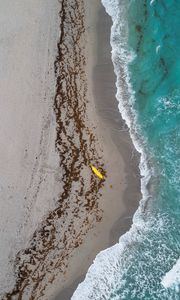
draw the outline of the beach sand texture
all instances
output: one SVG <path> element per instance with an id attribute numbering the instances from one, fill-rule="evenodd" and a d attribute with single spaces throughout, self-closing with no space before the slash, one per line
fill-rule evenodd
<path id="1" fill-rule="evenodd" d="M 1 55 L 4 68 L 9 72 L 2 74 L 4 81 L 0 99 L 3 113 L 1 118 L 2 128 L 0 155 L 2 217 L 1 222 L 1 241 L 3 248 L 0 262 L 4 269 L 1 273 L 2 293 L 7 292 L 3 299 L 69 299 L 77 285 L 82 279 L 97 253 L 118 241 L 119 236 L 128 229 L 139 198 L 139 176 L 137 171 L 138 159 L 126 128 L 120 117 L 115 96 L 115 79 L 110 54 L 110 19 L 105 13 L 99 0 L 85 1 L 81 0 L 63 1 L 38 1 L 26 1 L 19 5 L 19 1 L 14 2 L 13 16 L 9 16 L 17 25 L 18 33 L 14 35 L 14 23 L 9 35 L 14 36 L 13 45 L 7 44 L 7 51 Z M 95 165 L 105 176 L 105 180 L 99 180 L 91 170 L 90 164 Z M 11 55 L 4 61 L 4 57 L 11 47 Z M 6 5 L 4 4 L 4 14 L 8 14 Z M 6 275 L 7 281 L 3 282 Z"/>
<path id="2" fill-rule="evenodd" d="M 54 62 L 57 52 L 56 43 L 59 33 L 57 29 L 59 23 L 58 14 L 59 6 L 58 1 L 20 1 L 0 0 L 0 38 L 1 42 L 0 53 L 0 136 L 0 248 L 0 296 L 2 300 L 2 292 L 10 290 L 15 282 L 13 262 L 19 250 L 26 247 L 29 239 L 46 213 L 55 206 L 55 202 L 60 191 L 56 178 L 60 172 L 58 165 L 58 156 L 55 151 L 56 123 L 52 106 L 55 90 Z"/>

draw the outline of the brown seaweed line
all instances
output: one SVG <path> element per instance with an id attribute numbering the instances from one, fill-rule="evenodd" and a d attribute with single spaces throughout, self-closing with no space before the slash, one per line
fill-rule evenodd
<path id="1" fill-rule="evenodd" d="M 98 200 L 100 196 L 99 190 L 103 185 L 103 181 L 100 181 L 91 174 L 88 185 L 81 174 L 81 170 L 92 162 L 103 169 L 102 159 L 98 154 L 95 147 L 96 139 L 93 133 L 86 124 L 87 82 L 85 74 L 85 63 L 86 63 L 82 41 L 85 33 L 84 20 L 84 9 L 82 0 L 63 0 L 59 15 L 61 20 L 60 29 L 61 33 L 58 45 L 58 54 L 55 63 L 55 72 L 57 80 L 56 93 L 54 101 L 54 109 L 56 117 L 57 129 L 57 135 L 55 145 L 59 156 L 61 169 L 63 169 L 63 192 L 59 197 L 57 207 L 49 213 L 39 227 L 34 233 L 28 247 L 17 254 L 15 263 L 16 283 L 12 291 L 7 294 L 2 298 L 8 300 L 15 299 L 22 300 L 28 292 L 28 300 L 39 299 L 43 296 L 47 283 L 43 283 L 43 278 L 48 277 L 48 283 L 52 283 L 59 272 L 65 273 L 68 259 L 75 248 L 82 244 L 84 235 L 94 226 L 95 222 L 100 221 L 102 217 L 102 212 L 98 206 Z M 73 215 L 68 225 L 66 219 L 66 215 Z M 80 184 L 74 192 L 73 187 L 76 183 Z M 77 222 L 81 223 L 77 229 Z M 72 190 L 74 194 L 72 198 Z M 59 232 L 61 228 L 61 235 Z"/>

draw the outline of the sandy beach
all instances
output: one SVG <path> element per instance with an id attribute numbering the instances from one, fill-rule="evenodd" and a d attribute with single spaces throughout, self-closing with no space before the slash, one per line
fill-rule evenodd
<path id="1" fill-rule="evenodd" d="M 91 231 L 87 233 L 84 243 L 77 249 L 77 253 L 72 260 L 72 265 L 68 267 L 66 275 L 66 281 L 59 284 L 61 292 L 56 295 L 55 300 L 61 299 L 65 300 L 69 300 L 77 286 L 84 278 L 88 268 L 92 263 L 97 253 L 102 250 L 118 242 L 120 236 L 130 228 L 133 215 L 138 206 L 139 199 L 141 198 L 140 191 L 140 187 L 139 172 L 138 168 L 139 160 L 138 154 L 135 150 L 126 127 L 122 119 L 118 109 L 118 103 L 115 97 L 116 91 L 115 82 L 116 80 L 111 59 L 110 35 L 111 19 L 106 13 L 104 8 L 99 0 L 87 1 L 85 2 L 85 16 L 87 32 L 87 61 L 88 99 L 91 105 L 88 116 L 89 115 L 95 125 L 95 131 L 102 150 L 107 177 L 103 188 L 101 191 L 100 206 L 103 211 L 102 220 Z"/>
<path id="2" fill-rule="evenodd" d="M 138 169 L 138 156 L 132 144 L 126 127 L 120 115 L 116 98 L 115 77 L 111 60 L 110 35 L 111 19 L 105 12 L 99 0 L 70 0 L 60 1 L 47 1 L 45 7 L 43 1 L 38 1 L 39 5 L 29 6 L 25 2 L 24 7 L 16 5 L 18 15 L 24 16 L 24 11 L 31 17 L 23 32 L 18 28 L 19 35 L 15 38 L 12 51 L 12 59 L 9 63 L 14 73 L 7 74 L 6 82 L 1 84 L 10 84 L 9 95 L 5 88 L 1 97 L 1 106 L 4 112 L 1 122 L 2 129 L 0 155 L 1 161 L 1 209 L 3 217 L 1 221 L 1 234 L 2 252 L 0 256 L 2 289 L 0 295 L 6 292 L 2 299 L 44 299 L 69 300 L 77 286 L 84 278 L 88 268 L 92 263 L 97 253 L 117 242 L 120 236 L 128 230 L 140 197 L 140 183 Z M 90 163 L 98 167 L 106 177 L 102 182 L 91 172 Z M 27 31 L 31 33 L 28 42 L 19 47 L 20 41 L 27 36 Z M 21 66 L 19 76 L 16 77 L 19 61 Z M 21 21 L 19 27 L 28 19 L 26 15 Z M 54 76 L 54 60 L 56 76 Z M 34 23 L 34 32 L 31 28 Z M 4 254 L 8 247 L 9 252 Z M 4 105 L 5 95 L 7 100 Z M 41 12 L 43 6 L 45 11 Z"/>
<path id="3" fill-rule="evenodd" d="M 60 25 L 58 16 L 59 6 L 58 1 L 12 1 L 5 1 L 0 1 L 0 37 L 1 41 L 0 54 L 0 109 L 1 113 L 0 126 L 0 221 L 0 299 L 4 291 L 10 291 L 15 282 L 14 269 L 14 261 L 18 252 L 27 246 L 29 240 L 44 215 L 55 206 L 55 200 L 60 191 L 56 178 L 59 172 L 58 167 L 58 157 L 55 151 L 56 126 L 54 112 L 52 106 L 55 90 L 55 78 L 53 66 L 57 51 L 57 42 L 59 34 L 55 29 Z"/>

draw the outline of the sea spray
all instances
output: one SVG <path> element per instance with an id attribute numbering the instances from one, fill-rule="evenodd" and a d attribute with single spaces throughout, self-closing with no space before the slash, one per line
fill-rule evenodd
<path id="1" fill-rule="evenodd" d="M 84 282 L 79 285 L 72 299 L 117 299 L 136 300 L 142 299 L 179 300 L 179 293 L 177 276 L 171 276 L 171 284 L 167 285 L 168 274 L 175 274 L 172 267 L 175 266 L 177 275 L 179 266 L 177 262 L 180 255 L 180 220 L 179 216 L 180 208 L 180 191 L 179 186 L 180 158 L 180 114 L 178 109 L 180 104 L 180 80 L 179 76 L 180 66 L 180 35 L 178 31 L 180 23 L 180 3 L 171 0 L 164 2 L 154 1 L 102 0 L 103 4 L 112 18 L 113 22 L 111 34 L 112 58 L 117 79 L 117 96 L 120 111 L 129 128 L 132 139 L 136 148 L 141 154 L 140 170 L 142 178 L 141 182 L 142 198 L 138 209 L 133 218 L 131 230 L 121 237 L 118 244 L 98 254 L 93 264 L 89 269 Z"/>
<path id="2" fill-rule="evenodd" d="M 180 291 L 179 287 L 180 283 L 180 259 L 179 259 L 169 272 L 167 272 L 165 276 L 162 279 L 162 285 L 166 288 L 175 288 L 176 292 L 179 293 Z"/>

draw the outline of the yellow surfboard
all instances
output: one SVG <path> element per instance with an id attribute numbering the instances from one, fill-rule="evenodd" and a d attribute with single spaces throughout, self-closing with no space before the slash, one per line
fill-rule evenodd
<path id="1" fill-rule="evenodd" d="M 104 179 L 104 177 L 100 172 L 95 166 L 91 165 L 91 168 L 94 173 L 101 179 Z"/>

